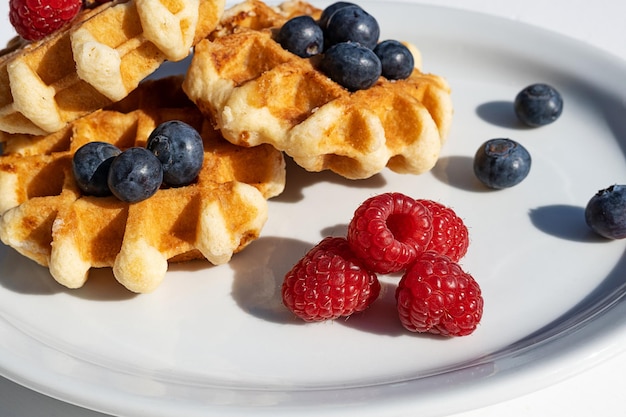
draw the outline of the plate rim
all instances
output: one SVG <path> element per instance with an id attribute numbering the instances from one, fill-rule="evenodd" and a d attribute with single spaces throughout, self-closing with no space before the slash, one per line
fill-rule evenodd
<path id="1" fill-rule="evenodd" d="M 576 362 L 580 365 L 574 368 L 559 379 L 535 383 L 532 388 L 522 394 L 540 389 L 588 369 L 616 355 L 624 350 L 617 342 L 626 342 L 626 335 L 615 327 L 606 331 L 597 338 L 584 337 L 590 331 L 590 325 L 614 316 L 623 317 L 622 310 L 626 310 L 626 304 L 622 293 L 614 302 L 601 311 L 589 317 L 584 321 L 566 329 L 566 334 L 559 333 L 541 342 L 539 348 L 548 350 L 563 345 L 569 348 L 564 351 L 555 350 L 563 357 L 555 359 L 556 352 L 550 352 L 546 355 L 533 359 L 533 365 L 520 368 L 511 367 L 496 374 L 501 378 L 506 378 L 508 373 L 514 373 L 516 378 L 532 378 L 531 370 L 540 366 L 555 367 L 569 356 L 588 358 L 588 360 Z M 361 0 L 364 6 L 371 4 L 385 5 L 389 7 L 397 6 L 422 9 L 433 9 L 474 16 L 469 19 L 482 19 L 486 21 L 505 21 L 520 30 L 532 30 L 550 38 L 551 42 L 562 43 L 596 56 L 613 65 L 626 69 L 626 61 L 606 51 L 597 48 L 586 43 L 538 26 L 480 12 L 460 9 L 444 6 L 418 4 L 403 0 L 395 0 L 387 2 L 380 0 Z M 49 385 L 43 386 L 32 381 L 26 380 L 4 363 L 7 360 L 0 358 L 0 374 L 17 383 L 57 399 L 101 412 L 116 412 L 116 410 L 107 410 L 106 399 L 95 396 L 90 404 L 61 390 L 52 389 Z M 378 415 L 395 411 L 388 408 L 372 407 L 368 412 Z M 399 398 L 400 402 L 395 409 L 407 407 L 405 411 L 415 411 L 413 401 L 405 404 Z M 519 391 L 513 394 L 506 395 L 503 389 L 498 390 L 502 396 L 499 401 L 519 396 Z M 273 408 L 267 411 L 278 416 L 279 410 Z M 475 408 L 486 405 L 478 401 L 471 407 Z M 218 415 L 225 415 L 223 409 L 218 411 Z M 497 358 L 486 362 L 498 362 Z M 465 404 L 459 412 L 467 409 Z M 324 410 L 331 415 L 333 410 Z M 204 408 L 201 415 L 207 415 Z M 50 383 L 55 375 L 50 375 Z M 3 316 L 1 322 L 7 323 Z M 480 359 L 476 365 L 482 365 Z M 479 389 L 475 386 L 469 390 Z M 602 351 L 602 356 L 596 353 Z M 571 341 L 583 343 L 582 345 Z M 431 410 L 434 414 L 437 410 Z M 162 415 L 158 413 L 150 415 Z M 594 360 L 589 359 L 592 355 Z"/>

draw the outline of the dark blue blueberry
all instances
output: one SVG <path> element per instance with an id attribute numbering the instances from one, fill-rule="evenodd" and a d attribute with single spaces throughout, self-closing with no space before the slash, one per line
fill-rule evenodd
<path id="1" fill-rule="evenodd" d="M 379 57 L 382 65 L 382 75 L 386 78 L 392 80 L 399 80 L 408 78 L 414 70 L 414 57 L 407 47 L 401 43 L 395 40 L 385 40 L 377 45 L 374 49 L 374 53 Z"/>
<path id="2" fill-rule="evenodd" d="M 341 8 L 348 6 L 356 6 L 356 4 L 348 2 L 339 1 L 332 4 L 328 6 L 323 10 L 318 23 L 321 28 L 324 29 L 327 27 L 328 22 L 330 18 L 335 12 Z"/>
<path id="3" fill-rule="evenodd" d="M 485 185 L 490 188 L 497 189 L 507 188 L 516 185 L 526 178 L 531 168 L 531 157 L 528 151 L 520 144 L 510 139 L 502 138 L 497 138 L 486 141 L 476 152 L 473 166 L 476 177 Z"/>
<path id="4" fill-rule="evenodd" d="M 594 231 L 605 238 L 612 239 L 621 239 L 626 238 L 626 185 L 614 185 L 604 189 L 600 190 L 591 198 L 586 207 L 585 212 L 585 220 L 588 226 Z"/>
<path id="5" fill-rule="evenodd" d="M 307 58 L 318 54 L 323 51 L 324 43 L 324 38 L 322 30 L 315 20 L 310 16 L 306 15 L 302 15 L 289 20 L 282 26 L 277 35 L 276 40 L 280 43 L 283 48 L 303 58 Z"/>
<path id="6" fill-rule="evenodd" d="M 380 61 L 373 51 L 357 43 L 346 42 L 334 45 L 325 52 L 323 57 L 319 64 L 320 70 L 333 80 L 351 91 L 366 89 L 374 85 L 379 78 L 382 70 Z"/>
<path id="7" fill-rule="evenodd" d="M 78 149 L 73 156 L 72 163 L 73 172 L 78 186 L 82 192 L 88 195 L 101 196 L 106 196 L 111 194 L 107 183 L 108 173 L 112 160 L 121 153 L 120 149 L 110 143 L 102 142 L 89 142 Z"/>
<path id="8" fill-rule="evenodd" d="M 337 10 L 329 19 L 324 34 L 327 47 L 344 42 L 352 42 L 359 43 L 368 48 L 373 49 L 378 42 L 380 34 L 380 28 L 375 18 L 369 14 L 359 6 L 345 6 Z"/>
<path id="9" fill-rule="evenodd" d="M 559 92 L 551 86 L 546 84 L 539 83 L 530 85 L 519 92 L 514 101 L 514 110 L 520 121 L 529 126 L 533 127 L 537 127 L 549 124 L 558 119 L 562 112 L 563 108 L 563 101 Z"/>
<path id="10" fill-rule="evenodd" d="M 161 163 L 154 154 L 145 148 L 138 147 L 134 147 L 126 150 L 119 155 L 112 161 L 108 177 L 108 185 L 113 194 L 122 201 L 133 203 L 144 200 L 154 195 L 161 185 L 163 178 L 163 172 Z"/>
<path id="11" fill-rule="evenodd" d="M 202 138 L 196 129 L 181 121 L 175 120 L 162 123 L 152 132 L 147 141 L 147 149 L 151 151 L 157 157 L 161 163 L 163 168 L 163 180 L 166 184 L 174 187 L 187 185 L 195 180 L 202 167 L 204 158 L 204 151 Z"/>

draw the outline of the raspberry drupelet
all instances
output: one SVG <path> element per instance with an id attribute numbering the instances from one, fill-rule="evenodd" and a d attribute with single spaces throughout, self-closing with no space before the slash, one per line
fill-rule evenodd
<path id="1" fill-rule="evenodd" d="M 37 1 L 23 0 L 10 0 L 9 5 L 9 19 L 18 34 L 23 38 L 29 41 L 34 41 L 42 39 L 60 29 L 70 22 L 75 18 L 82 8 L 83 4 L 83 0 L 41 0 Z"/>
<path id="2" fill-rule="evenodd" d="M 457 215 L 453 209 L 435 201 L 422 199 L 418 199 L 431 213 L 433 220 L 433 234 L 426 250 L 431 250 L 443 255 L 450 257 L 452 261 L 457 262 L 466 254 L 469 246 L 469 233 L 467 228 L 462 219 Z"/>
<path id="3" fill-rule="evenodd" d="M 364 262 L 365 266 L 377 273 L 386 274 L 401 271 L 410 265 L 427 247 L 431 239 L 433 231 L 432 216 L 428 209 L 421 203 L 412 198 L 400 193 L 385 193 L 370 198 L 365 201 L 357 208 L 349 225 L 347 238 L 354 253 Z"/>
<path id="4" fill-rule="evenodd" d="M 378 296 L 381 288 L 377 276 L 365 268 L 352 252 L 345 238 L 339 237 L 327 237 L 310 250 L 286 275 L 282 287 L 282 299 L 286 307 L 303 320 L 308 322 L 330 320 L 365 310 Z"/>
<path id="5" fill-rule="evenodd" d="M 425 332 L 447 336 L 465 336 L 473 333 L 482 317 L 483 311 L 483 300 L 480 287 L 471 275 L 463 271 L 461 267 L 447 256 L 428 251 L 421 255 L 419 259 L 408 269 L 401 279 L 396 290 L 397 307 L 401 323 L 408 330 L 414 332 Z"/>

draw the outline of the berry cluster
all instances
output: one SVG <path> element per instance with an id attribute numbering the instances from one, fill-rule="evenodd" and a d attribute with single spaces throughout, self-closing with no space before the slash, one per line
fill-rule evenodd
<path id="1" fill-rule="evenodd" d="M 78 186 L 84 194 L 98 196 L 114 195 L 122 201 L 132 203 L 144 200 L 153 195 L 163 184 L 174 187 L 184 186 L 193 182 L 201 170 L 204 159 L 204 144 L 198 131 L 191 126 L 181 121 L 174 120 L 163 123 L 156 127 L 147 140 L 146 147 L 132 147 L 122 151 L 111 143 L 95 141 L 85 144 L 76 151 L 72 160 L 73 173 Z"/>
<path id="2" fill-rule="evenodd" d="M 333 80 L 351 91 L 366 89 L 375 84 L 381 75 L 388 79 L 395 80 L 408 78 L 414 69 L 414 58 L 406 46 L 396 40 L 386 40 L 379 43 L 380 29 L 376 19 L 359 6 L 348 2 L 336 2 L 324 9 L 318 22 L 309 16 L 299 16 L 289 20 L 281 27 L 276 36 L 276 40 L 285 49 L 301 57 L 306 58 L 320 55 L 319 69 Z"/>
<path id="3" fill-rule="evenodd" d="M 451 208 L 430 200 L 417 200 L 400 193 L 385 193 L 367 199 L 356 210 L 349 224 L 347 237 L 327 237 L 312 249 L 286 274 L 282 287 L 283 302 L 295 315 L 306 321 L 320 321 L 338 318 L 362 311 L 375 301 L 380 291 L 377 274 L 403 272 L 396 291 L 397 309 L 402 326 L 413 332 L 426 332 L 448 336 L 465 336 L 475 330 L 482 316 L 483 302 L 480 288 L 472 276 L 462 270 L 458 262 L 467 252 L 469 241 L 467 227 Z"/>
<path id="4" fill-rule="evenodd" d="M 473 167 L 476 178 L 489 188 L 498 190 L 515 186 L 524 180 L 530 172 L 532 159 L 530 154 L 524 146 L 510 138 L 495 138 L 484 142 L 475 153 Z M 561 115 L 563 108 L 563 100 L 561 94 L 553 87 L 547 84 L 535 83 L 524 88 L 517 94 L 513 103 L 514 112 L 521 123 L 529 127 L 535 128 L 547 125 L 557 120 Z"/>
<path id="5" fill-rule="evenodd" d="M 474 160 L 474 172 L 477 178 L 486 186 L 493 189 L 501 189 L 511 187 L 518 184 L 525 179 L 531 169 L 531 155 L 521 144 L 506 138 L 498 138 L 486 141 L 476 152 Z M 601 236 L 608 239 L 626 239 L 626 184 L 614 184 L 597 191 L 588 201 L 584 211 L 584 220 L 591 230 Z M 541 83 L 533 83 L 522 89 L 515 97 L 513 104 L 514 113 L 522 124 L 531 128 L 536 128 L 554 123 L 563 113 L 564 100 L 559 91 L 549 84 Z"/>
<path id="6" fill-rule="evenodd" d="M 54 33 L 73 20 L 84 7 L 91 7 L 96 3 L 104 3 L 111 0 L 95 0 L 91 1 L 75 0 L 41 0 L 37 1 L 21 0 L 9 0 L 9 18 L 12 25 L 18 34 L 27 41 L 36 41 Z"/>

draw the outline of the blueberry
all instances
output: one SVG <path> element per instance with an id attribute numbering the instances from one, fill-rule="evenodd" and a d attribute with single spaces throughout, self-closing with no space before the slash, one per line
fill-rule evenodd
<path id="1" fill-rule="evenodd" d="M 352 42 L 359 43 L 368 48 L 373 49 L 378 42 L 380 34 L 380 28 L 375 18 L 369 14 L 359 6 L 346 6 L 338 9 L 329 19 L 324 34 L 327 46 L 331 46 L 343 42 Z"/>
<path id="2" fill-rule="evenodd" d="M 163 172 L 161 163 L 153 153 L 146 149 L 141 147 L 134 147 L 126 150 L 120 154 L 112 161 L 108 177 L 108 185 L 114 195 L 121 200 L 130 203 L 138 202 L 146 199 L 156 193 L 162 183 L 163 177 Z"/>
<path id="3" fill-rule="evenodd" d="M 593 231 L 606 238 L 611 239 L 621 239 L 626 238 L 626 185 L 614 185 L 599 191 L 589 200 L 585 210 L 585 220 L 587 224 Z"/>
<path id="4" fill-rule="evenodd" d="M 277 35 L 276 40 L 280 43 L 283 48 L 303 58 L 307 58 L 318 54 L 323 51 L 324 43 L 324 39 L 322 30 L 315 20 L 310 16 L 306 15 L 302 15 L 289 20 L 282 26 Z"/>
<path id="5" fill-rule="evenodd" d="M 514 109 L 516 114 L 520 121 L 529 126 L 533 127 L 537 127 L 549 124 L 558 119 L 562 112 L 563 108 L 563 101 L 559 92 L 551 86 L 546 84 L 538 83 L 529 86 L 520 91 L 516 97 L 514 103 Z"/>
<path id="6" fill-rule="evenodd" d="M 473 168 L 476 176 L 483 184 L 490 188 L 497 189 L 507 188 L 516 185 L 526 178 L 530 170 L 531 164 L 531 157 L 528 151 L 520 144 L 510 139 L 504 138 L 497 138 L 486 141 L 477 151 L 475 155 Z"/>
<path id="7" fill-rule="evenodd" d="M 326 51 L 319 65 L 321 70 L 329 77 L 349 90 L 354 91 L 368 88 L 375 84 L 381 74 L 382 69 L 380 61 L 373 51 L 357 43 L 346 42 L 334 45 Z"/>
<path id="8" fill-rule="evenodd" d="M 328 6 L 323 10 L 318 23 L 321 28 L 324 29 L 327 27 L 328 21 L 335 12 L 341 8 L 348 6 L 356 6 L 356 4 L 348 2 L 339 1 L 332 4 Z"/>
<path id="9" fill-rule="evenodd" d="M 112 160 L 121 153 L 120 149 L 110 143 L 97 141 L 87 143 L 78 149 L 75 153 L 72 160 L 72 169 L 78 186 L 82 192 L 88 195 L 101 196 L 106 196 L 111 194 L 107 182 L 108 173 Z"/>
<path id="10" fill-rule="evenodd" d="M 406 46 L 395 40 L 385 40 L 377 45 L 374 49 L 374 53 L 379 57 L 382 65 L 382 74 L 386 79 L 396 80 L 405 79 L 409 77 L 413 71 L 414 67 L 414 59 L 412 54 Z"/>
<path id="11" fill-rule="evenodd" d="M 203 140 L 197 130 L 191 126 L 181 121 L 174 120 L 163 123 L 156 127 L 149 137 L 146 145 L 147 149 L 154 153 L 161 163 L 163 168 L 163 181 L 168 185 L 177 187 L 189 184 L 195 180 L 202 167 L 204 156 Z"/>

